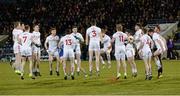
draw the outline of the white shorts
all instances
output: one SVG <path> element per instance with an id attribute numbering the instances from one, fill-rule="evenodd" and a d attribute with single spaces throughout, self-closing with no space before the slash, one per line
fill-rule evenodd
<path id="1" fill-rule="evenodd" d="M 50 49 L 49 48 L 48 53 L 49 55 L 59 57 L 59 54 L 57 49 L 54 50 Z"/>
<path id="2" fill-rule="evenodd" d="M 142 50 L 142 59 L 147 59 L 151 57 L 152 55 L 152 53 L 150 49 L 148 50 Z"/>
<path id="3" fill-rule="evenodd" d="M 17 43 L 16 42 L 13 46 L 14 55 L 15 54 L 20 53 L 21 47 L 21 45 Z"/>
<path id="4" fill-rule="evenodd" d="M 21 47 L 21 56 L 25 57 L 32 56 L 32 48 L 30 47 Z"/>
<path id="5" fill-rule="evenodd" d="M 75 54 L 81 54 L 81 51 L 80 46 L 77 45 L 75 48 Z"/>
<path id="6" fill-rule="evenodd" d="M 101 49 L 101 52 L 108 54 L 110 54 L 112 50 L 112 48 L 109 49 L 104 47 L 104 48 Z"/>
<path id="7" fill-rule="evenodd" d="M 99 42 L 90 42 L 89 47 L 89 51 L 100 51 L 100 46 Z"/>
<path id="8" fill-rule="evenodd" d="M 37 47 L 33 45 L 32 47 L 32 51 L 33 53 L 37 53 L 40 54 L 40 47 Z"/>
<path id="9" fill-rule="evenodd" d="M 74 51 L 71 49 L 67 50 L 64 50 L 63 57 L 65 59 L 72 58 L 76 57 L 74 55 Z"/>
<path id="10" fill-rule="evenodd" d="M 130 57 L 134 57 L 134 53 L 133 50 L 126 50 L 126 54 L 127 58 Z"/>
<path id="11" fill-rule="evenodd" d="M 115 50 L 115 54 L 116 60 L 125 60 L 126 51 L 125 50 L 125 46 L 119 46 L 121 47 L 116 47 Z"/>

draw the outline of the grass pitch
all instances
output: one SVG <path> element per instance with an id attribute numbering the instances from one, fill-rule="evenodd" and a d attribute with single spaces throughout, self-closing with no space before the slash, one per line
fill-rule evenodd
<path id="1" fill-rule="evenodd" d="M 123 77 L 116 81 L 115 79 L 116 73 L 116 64 L 114 60 L 112 63 L 112 68 L 110 69 L 104 68 L 106 69 L 101 69 L 100 77 L 98 78 L 97 78 L 94 70 L 92 78 L 89 77 L 85 79 L 82 73 L 81 72 L 80 76 L 75 75 L 75 80 L 64 80 L 63 77 L 64 77 L 62 69 L 62 65 L 60 66 L 61 71 L 59 77 L 56 76 L 55 71 L 52 77 L 49 74 L 48 62 L 41 62 L 41 72 L 42 76 L 37 78 L 33 80 L 28 77 L 28 64 L 26 64 L 26 70 L 25 79 L 21 80 L 19 76 L 14 73 L 14 72 L 8 63 L 0 62 L 0 95 L 8 95 L 12 94 L 17 95 L 68 95 L 75 95 L 79 94 L 84 95 L 118 95 L 116 94 L 125 95 L 129 95 L 133 94 L 137 95 L 141 94 L 142 95 L 144 94 L 149 95 L 147 94 L 161 95 L 165 94 L 170 95 L 180 94 L 180 61 L 167 61 L 165 60 L 163 61 L 164 65 L 164 69 L 163 78 L 159 79 L 156 78 L 157 74 L 156 67 L 153 61 L 153 64 L 152 62 L 153 68 L 153 78 L 151 81 L 145 80 L 144 72 L 145 72 L 143 61 L 139 60 L 140 61 L 136 61 L 138 70 L 138 74 L 137 78 L 135 78 L 131 77 L 130 65 L 128 63 L 128 78 L 125 80 Z M 85 69 L 88 70 L 88 62 L 83 60 L 82 64 Z"/>

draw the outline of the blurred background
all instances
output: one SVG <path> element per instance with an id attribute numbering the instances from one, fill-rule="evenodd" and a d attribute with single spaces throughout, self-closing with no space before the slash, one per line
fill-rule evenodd
<path id="1" fill-rule="evenodd" d="M 128 31 L 132 33 L 135 33 L 134 27 L 136 23 L 140 23 L 143 27 L 144 26 L 151 28 L 159 24 L 161 28 L 161 35 L 166 38 L 168 47 L 168 51 L 163 58 L 166 59 L 179 59 L 180 49 L 180 23 L 179 25 L 180 17 L 180 0 L 0 0 L 0 60 L 6 61 L 13 57 L 13 52 L 12 48 L 13 44 L 12 37 L 13 23 L 16 21 L 20 21 L 30 25 L 36 24 L 40 24 L 41 40 L 42 44 L 44 43 L 45 39 L 49 34 L 49 27 L 56 27 L 58 32 L 57 34 L 60 36 L 64 35 L 66 29 L 71 28 L 71 26 L 76 25 L 78 26 L 78 30 L 85 37 L 86 30 L 90 25 L 90 21 L 95 18 L 97 22 L 97 26 L 107 28 L 107 33 L 110 37 L 115 31 L 116 33 L 115 26 L 116 23 L 123 23 L 124 31 Z M 86 60 L 88 57 L 85 50 L 84 45 L 82 45 L 82 59 Z M 47 58 L 47 54 L 44 49 L 42 45 L 42 59 Z"/>

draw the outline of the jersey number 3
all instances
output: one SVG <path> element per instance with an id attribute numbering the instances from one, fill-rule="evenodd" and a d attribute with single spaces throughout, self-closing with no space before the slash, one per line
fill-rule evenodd
<path id="1" fill-rule="evenodd" d="M 66 41 L 66 45 L 72 45 L 72 43 L 71 39 L 67 39 Z"/>

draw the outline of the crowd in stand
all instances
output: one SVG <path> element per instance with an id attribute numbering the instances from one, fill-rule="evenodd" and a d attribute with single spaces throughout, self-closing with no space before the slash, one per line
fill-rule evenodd
<path id="1" fill-rule="evenodd" d="M 59 36 L 65 32 L 65 30 L 73 25 L 77 25 L 79 27 L 79 31 L 85 36 L 86 29 L 90 24 L 91 19 L 97 19 L 97 25 L 101 27 L 106 27 L 108 30 L 107 34 L 111 36 L 115 30 L 115 23 L 122 23 L 125 29 L 129 29 L 134 30 L 134 24 L 139 23 L 145 26 L 149 20 L 156 19 L 162 19 L 168 21 L 180 20 L 180 6 L 179 8 L 180 0 L 16 0 L 16 2 L 10 3 L 3 3 L 7 1 L 5 0 L 0 2 L 0 34 L 7 34 L 11 34 L 13 28 L 13 22 L 17 21 L 21 21 L 28 24 L 32 25 L 35 23 L 39 23 L 41 28 L 40 30 L 42 35 L 42 43 L 45 38 L 49 33 L 49 28 L 53 26 L 57 28 Z M 12 39 L 11 35 L 10 35 L 10 39 Z"/>

